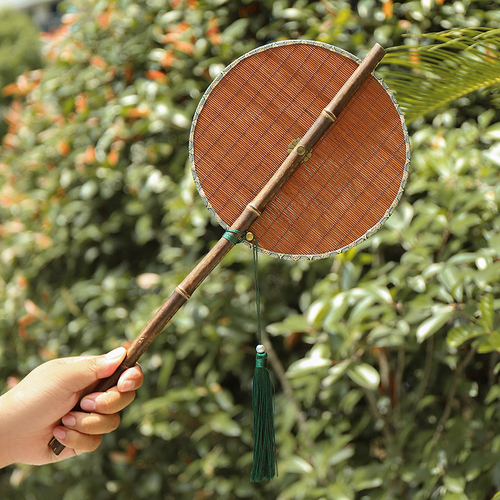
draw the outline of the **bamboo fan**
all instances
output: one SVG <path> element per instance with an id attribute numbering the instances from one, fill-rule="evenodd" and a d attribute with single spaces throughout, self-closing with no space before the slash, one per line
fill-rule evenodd
<path id="1" fill-rule="evenodd" d="M 196 186 L 206 205 L 224 228 L 232 227 L 245 206 L 255 198 L 286 158 L 295 141 L 302 137 L 351 76 L 360 61 L 345 51 L 322 43 L 307 41 L 286 41 L 272 44 L 250 52 L 230 65 L 212 84 L 202 99 L 195 114 L 190 139 L 190 159 Z M 323 258 L 346 250 L 358 244 L 378 229 L 392 212 L 400 197 L 408 175 L 409 157 L 409 143 L 402 113 L 387 86 L 375 75 L 371 74 L 337 119 L 337 123 L 324 134 L 311 153 L 268 205 L 264 213 L 251 225 L 250 230 L 256 237 L 261 251 L 285 259 L 309 259 Z"/>
<path id="2" fill-rule="evenodd" d="M 390 90 L 373 71 L 386 52 L 377 44 L 362 62 L 351 54 L 335 47 L 314 41 L 294 40 L 273 43 L 249 52 L 231 64 L 216 78 L 200 101 L 193 120 L 190 137 L 189 154 L 195 184 L 205 204 L 226 231 L 222 238 L 176 289 L 130 346 L 125 360 L 112 377 L 102 381 L 93 391 L 105 391 L 114 386 L 125 369 L 132 367 L 172 317 L 231 248 L 240 241 L 250 240 L 259 251 L 283 259 L 319 259 L 345 251 L 360 243 L 380 228 L 398 203 L 407 179 L 410 157 L 410 145 L 403 115 Z M 274 442 L 274 427 L 266 426 L 255 441 L 253 480 L 269 479 L 275 473 Z M 256 381 L 265 378 L 262 347 L 258 346 L 253 399 L 272 417 L 272 397 L 269 387 L 255 396 Z M 54 437 L 49 444 L 58 456 L 64 448 Z M 269 443 L 269 448 L 261 449 L 260 439 Z M 260 462 L 256 465 L 257 447 Z"/>

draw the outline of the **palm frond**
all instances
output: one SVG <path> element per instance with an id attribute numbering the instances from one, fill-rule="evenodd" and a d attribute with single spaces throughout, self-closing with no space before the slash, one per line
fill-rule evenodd
<path id="1" fill-rule="evenodd" d="M 500 88 L 500 29 L 480 28 L 450 30 L 422 36 L 426 39 L 438 42 L 425 45 L 406 45 L 390 49 L 382 61 L 384 66 L 378 72 L 395 94 L 408 123 L 476 90 Z"/>

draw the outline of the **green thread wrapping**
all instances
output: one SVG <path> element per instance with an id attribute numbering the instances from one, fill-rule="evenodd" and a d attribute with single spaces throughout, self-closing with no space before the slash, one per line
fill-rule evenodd
<path id="1" fill-rule="evenodd" d="M 238 244 L 242 241 L 237 237 L 245 234 L 245 232 L 234 229 L 228 228 L 222 236 L 224 238 L 234 245 Z"/>
<path id="2" fill-rule="evenodd" d="M 257 353 L 256 358 L 256 363 L 255 368 L 266 368 L 267 362 L 266 364 L 267 358 L 267 357 L 266 353 Z"/>

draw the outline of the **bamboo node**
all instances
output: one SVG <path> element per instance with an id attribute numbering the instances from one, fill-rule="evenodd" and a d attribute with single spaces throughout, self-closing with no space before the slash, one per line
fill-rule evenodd
<path id="1" fill-rule="evenodd" d="M 191 298 L 190 294 L 188 294 L 179 284 L 176 288 L 176 292 L 180 295 L 187 300 L 188 300 Z"/>
<path id="2" fill-rule="evenodd" d="M 250 211 L 254 213 L 258 216 L 262 215 L 261 214 L 261 211 L 260 211 L 256 208 L 250 203 L 251 204 L 248 204 L 246 208 Z"/>
<path id="3" fill-rule="evenodd" d="M 335 115 L 327 109 L 326 108 L 322 110 L 321 114 L 329 119 L 333 122 L 335 122 L 337 119 L 336 115 Z"/>

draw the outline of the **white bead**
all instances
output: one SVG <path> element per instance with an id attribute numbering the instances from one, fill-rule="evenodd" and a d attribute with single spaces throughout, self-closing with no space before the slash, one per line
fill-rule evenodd
<path id="1" fill-rule="evenodd" d="M 264 345 L 260 344 L 258 346 L 257 344 L 256 351 L 257 353 L 262 354 L 266 352 L 265 347 Z"/>

